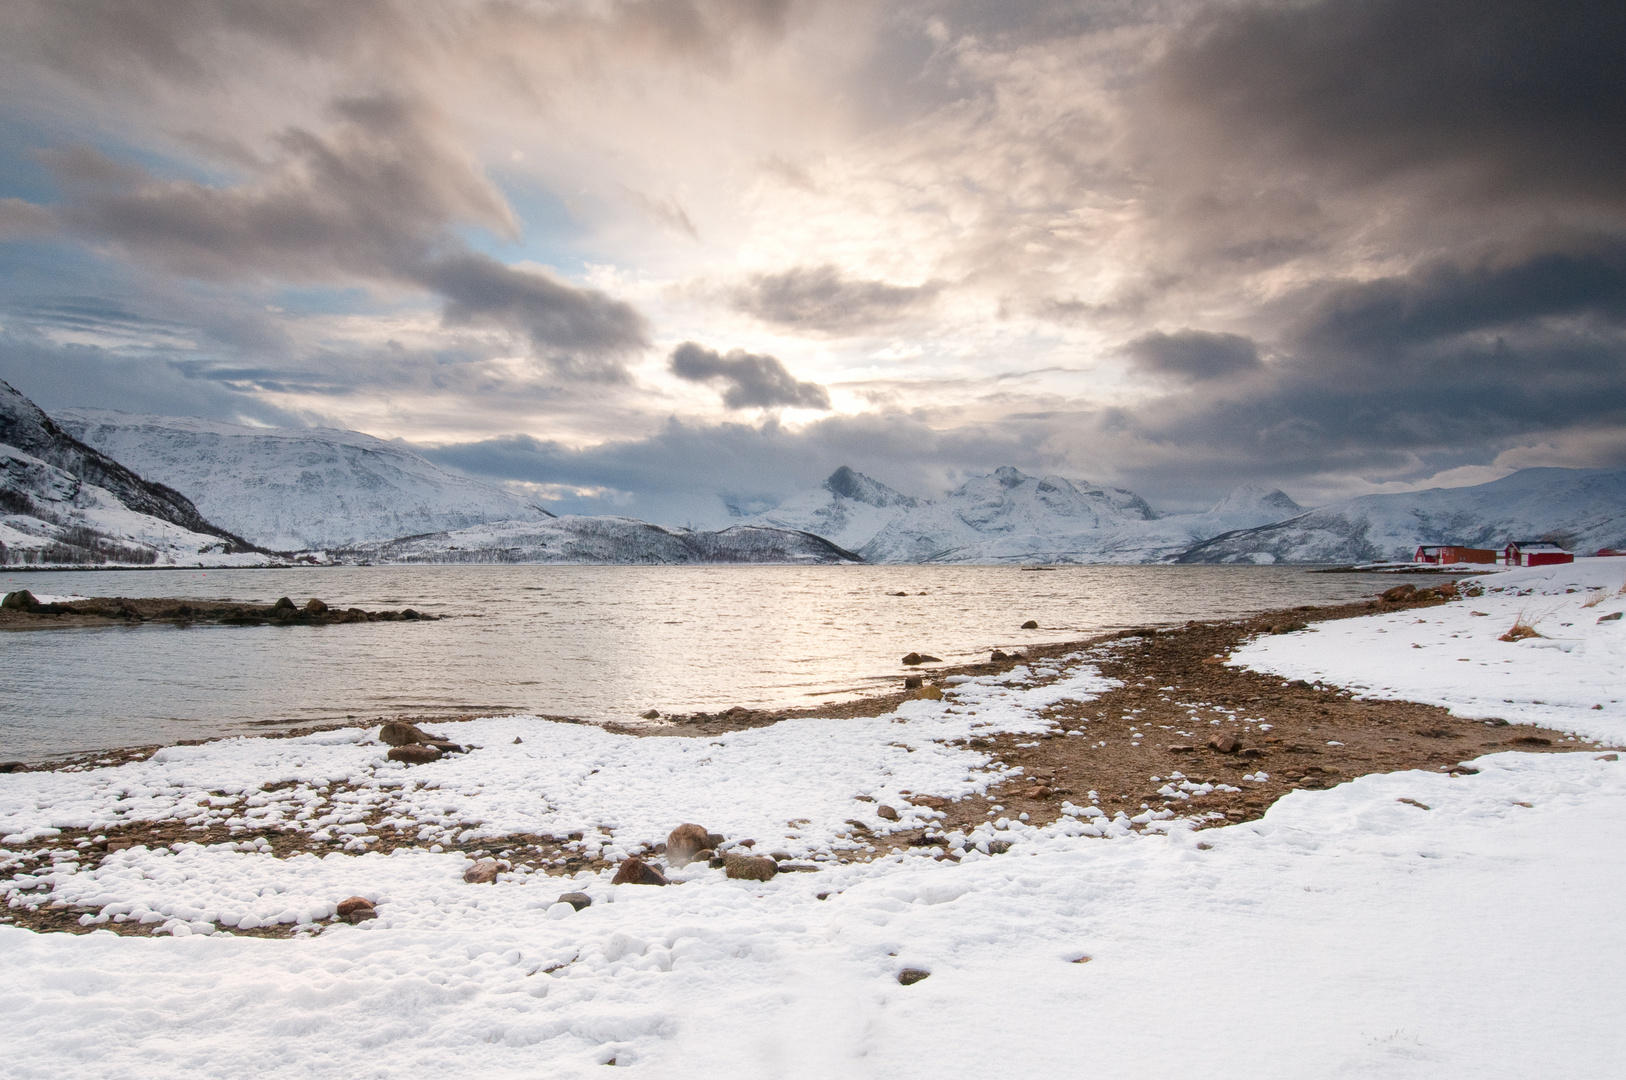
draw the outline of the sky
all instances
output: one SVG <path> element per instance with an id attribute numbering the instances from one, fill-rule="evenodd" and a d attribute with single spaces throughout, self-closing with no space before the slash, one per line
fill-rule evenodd
<path id="1" fill-rule="evenodd" d="M 10 0 L 0 8 L 0 376 L 48 409 L 91 407 L 259 424 L 335 426 L 406 441 L 440 464 L 530 493 L 558 512 L 625 513 L 667 523 L 711 524 L 772 506 L 845 463 L 910 494 L 929 497 L 1001 465 L 1130 487 L 1167 512 L 1207 508 L 1238 483 L 1278 486 L 1307 506 L 1357 494 L 1485 482 L 1526 466 L 1622 467 L 1626 455 L 1626 5 L 1488 0 L 1134 0 L 469 0 L 435 5 L 385 0 Z"/>

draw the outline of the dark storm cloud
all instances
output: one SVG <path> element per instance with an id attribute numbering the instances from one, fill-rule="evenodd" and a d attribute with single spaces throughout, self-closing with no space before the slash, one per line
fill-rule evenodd
<path id="1" fill-rule="evenodd" d="M 516 270 L 488 256 L 471 253 L 438 259 L 424 267 L 423 281 L 448 300 L 443 316 L 448 326 L 495 324 L 526 335 L 538 355 L 546 357 L 555 371 L 563 375 L 613 381 L 626 378 L 620 363 L 604 358 L 646 343 L 646 321 L 633 307 L 597 291 L 576 288 L 540 273 Z"/>
<path id="2" fill-rule="evenodd" d="M 673 374 L 687 381 L 724 384 L 723 402 L 729 409 L 793 407 L 827 410 L 832 408 L 828 392 L 818 384 L 796 380 L 778 359 L 772 356 L 753 354 L 736 349 L 724 355 L 693 342 L 683 342 L 670 355 L 669 368 Z"/>
<path id="3" fill-rule="evenodd" d="M 444 297 L 448 325 L 495 327 L 521 334 L 558 374 L 604 378 L 625 377 L 616 357 L 647 343 L 644 319 L 634 309 L 595 290 L 577 288 L 540 272 L 517 270 L 467 248 L 451 229 L 472 222 L 506 235 L 516 227 L 506 204 L 474 166 L 449 143 L 440 119 L 422 102 L 384 95 L 337 101 L 332 108 L 337 124 L 327 133 L 288 128 L 276 140 L 282 155 L 250 180 L 229 187 L 155 178 L 85 148 L 47 156 L 69 196 L 58 217 L 93 241 L 114 243 L 134 257 L 195 279 L 336 282 L 355 280 L 419 286 Z"/>
<path id="4" fill-rule="evenodd" d="M 1282 303 L 1301 312 L 1284 330 L 1273 362 L 1239 367 L 1221 384 L 1204 383 L 1151 402 L 1096 418 L 1101 435 L 1178 449 L 1188 472 L 1270 470 L 1278 479 L 1339 471 L 1380 472 L 1418 461 L 1485 462 L 1512 445 L 1626 424 L 1626 242 L 1600 237 L 1561 251 L 1548 251 L 1505 263 L 1429 263 L 1410 273 L 1368 281 L 1314 284 Z M 1200 341 L 1228 336 L 1185 332 L 1168 337 Z M 1236 356 L 1247 353 L 1246 339 L 1237 339 Z M 1606 457 L 1586 464 L 1626 464 Z"/>
<path id="5" fill-rule="evenodd" d="M 1285 160 L 1360 181 L 1437 168 L 1465 172 L 1482 195 L 1557 194 L 1621 206 L 1626 198 L 1626 64 L 1621 63 L 1621 42 L 1626 40 L 1626 6 L 1611 1 L 1530 3 L 1525 0 L 1324 0 L 1318 3 L 1222 6 L 1196 21 L 1170 51 L 1153 83 L 1163 105 L 1199 118 L 1191 134 L 1207 133 L 1202 150 L 1229 160 Z"/>
<path id="6" fill-rule="evenodd" d="M 897 286 L 874 280 L 855 280 L 843 277 L 835 267 L 827 266 L 812 268 L 796 268 L 779 274 L 755 276 L 733 294 L 736 308 L 768 323 L 797 330 L 825 333 L 861 332 L 883 326 L 924 310 L 943 288 L 936 282 L 920 286 Z"/>
<path id="7" fill-rule="evenodd" d="M 1257 343 L 1240 335 L 1186 329 L 1173 333 L 1154 332 L 1131 341 L 1125 348 L 1138 370 L 1155 375 L 1168 375 L 1199 381 L 1235 375 L 1258 368 L 1260 361 Z"/>

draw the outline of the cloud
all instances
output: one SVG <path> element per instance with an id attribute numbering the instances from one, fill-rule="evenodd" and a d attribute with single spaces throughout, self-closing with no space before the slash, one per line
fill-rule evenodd
<path id="1" fill-rule="evenodd" d="M 832 416 L 795 429 L 770 420 L 757 425 L 686 423 L 674 418 L 648 437 L 617 439 L 581 449 L 522 435 L 416 449 L 440 464 L 492 480 L 547 485 L 562 497 L 549 508 L 557 512 L 626 514 L 665 524 L 723 525 L 733 516 L 729 507 L 773 506 L 795 492 L 816 486 L 843 463 L 907 493 L 935 498 L 970 474 L 992 471 L 992 462 L 1045 471 L 1057 461 L 1042 451 L 1045 434 L 1036 424 L 966 425 L 944 432 L 902 414 L 867 414 L 858 416 Z M 599 498 L 568 494 L 576 490 L 608 493 Z"/>
<path id="2" fill-rule="evenodd" d="M 797 381 L 776 357 L 754 354 L 735 349 L 724 355 L 693 342 L 683 342 L 670 355 L 669 370 L 680 378 L 688 381 L 725 384 L 723 402 L 729 409 L 789 407 L 828 410 L 832 405 L 826 388 L 814 383 Z"/>
<path id="3" fill-rule="evenodd" d="M 1125 347 L 1136 368 L 1149 374 L 1175 376 L 1195 381 L 1202 381 L 1235 375 L 1258 368 L 1261 362 L 1256 342 L 1240 335 L 1186 329 L 1173 333 L 1154 332 L 1135 339 Z"/>
<path id="4" fill-rule="evenodd" d="M 1528 194 L 1593 199 L 1618 207 L 1626 205 L 1626 143 L 1618 137 L 1626 91 L 1626 66 L 1620 63 L 1619 42 L 1626 39 L 1626 8 L 1609 0 L 1531 4 L 1516 0 L 1322 0 L 1315 3 L 1223 6 L 1204 11 L 1175 42 L 1152 83 L 1161 103 L 1193 118 L 1206 131 L 1202 151 L 1229 164 L 1255 157 L 1277 164 L 1285 160 L 1355 182 L 1367 182 L 1424 171 L 1450 170 L 1485 198 Z"/>
<path id="5" fill-rule="evenodd" d="M 797 268 L 777 274 L 754 276 L 733 294 L 732 303 L 739 310 L 771 324 L 798 330 L 826 333 L 850 333 L 878 328 L 924 311 L 942 290 L 941 283 L 933 282 L 918 286 L 898 286 L 875 280 L 855 280 L 843 277 L 834 266 Z"/>
<path id="6" fill-rule="evenodd" d="M 631 306 L 595 290 L 578 288 L 542 272 L 515 269 L 469 249 L 453 228 L 473 223 L 507 236 L 518 228 L 510 208 L 474 162 L 453 145 L 441 116 L 422 101 L 387 95 L 339 100 L 330 108 L 336 124 L 324 133 L 289 127 L 275 139 L 279 155 L 241 183 L 220 188 L 189 180 L 162 180 L 86 148 L 46 155 L 69 196 L 56 217 L 93 242 L 115 244 L 133 258 L 193 279 L 338 283 L 360 281 L 427 289 L 444 298 L 448 326 L 482 326 L 519 333 L 556 374 L 599 379 L 626 378 L 618 358 L 647 344 L 646 321 Z"/>

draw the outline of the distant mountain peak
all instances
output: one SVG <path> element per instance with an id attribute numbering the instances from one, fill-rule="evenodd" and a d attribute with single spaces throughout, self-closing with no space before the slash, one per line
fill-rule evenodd
<path id="1" fill-rule="evenodd" d="M 1282 512 L 1285 516 L 1306 512 L 1305 508 L 1279 489 L 1262 485 L 1244 484 L 1233 489 L 1213 508 L 1212 514 L 1219 515 L 1263 509 Z"/>
<path id="2" fill-rule="evenodd" d="M 876 480 L 843 465 L 835 470 L 822 486 L 832 494 L 876 507 L 911 507 L 919 505 L 919 500 L 903 494 Z"/>

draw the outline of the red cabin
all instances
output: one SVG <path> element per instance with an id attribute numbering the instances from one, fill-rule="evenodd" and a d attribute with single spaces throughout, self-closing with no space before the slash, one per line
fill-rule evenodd
<path id="1" fill-rule="evenodd" d="M 1472 563 L 1495 564 L 1498 554 L 1494 549 L 1480 549 L 1451 545 L 1424 545 L 1417 548 L 1414 561 L 1419 563 L 1438 564 L 1453 564 Z"/>
<path id="2" fill-rule="evenodd" d="M 1542 541 L 1518 541 L 1509 543 L 1504 550 L 1504 562 L 1510 566 L 1534 566 L 1569 563 L 1574 562 L 1574 555 L 1555 544 Z"/>

